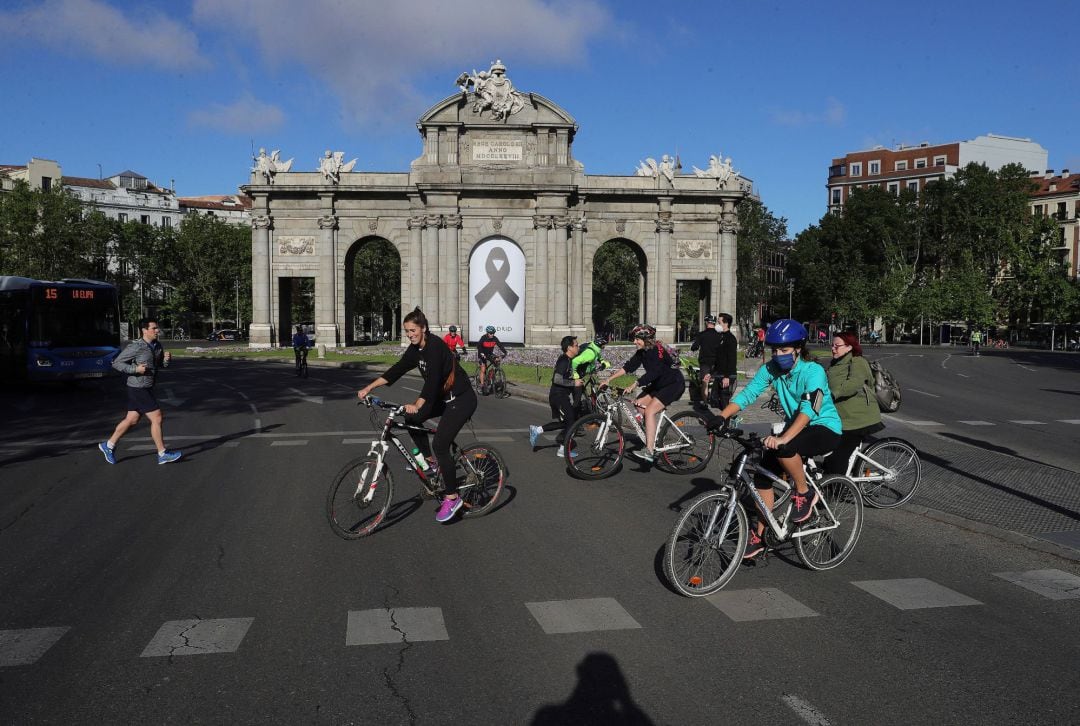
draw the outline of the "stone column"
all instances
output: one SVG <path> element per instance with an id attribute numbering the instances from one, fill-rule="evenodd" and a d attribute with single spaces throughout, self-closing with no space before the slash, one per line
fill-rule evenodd
<path id="1" fill-rule="evenodd" d="M 553 224 L 550 232 L 553 248 L 555 252 L 554 278 L 551 293 L 551 297 L 554 305 L 553 324 L 563 330 L 567 328 L 569 322 L 568 318 L 570 297 L 570 282 L 568 274 L 568 269 L 570 261 L 570 254 L 568 232 L 570 221 L 567 217 L 553 218 Z"/>
<path id="2" fill-rule="evenodd" d="M 719 265 L 720 285 L 719 312 L 726 312 L 738 318 L 736 309 L 737 235 L 740 227 L 734 201 L 725 201 L 720 220 L 720 242 Z"/>
<path id="3" fill-rule="evenodd" d="M 422 293 L 423 283 L 422 233 L 424 222 L 424 216 L 412 216 L 407 219 L 408 237 L 408 294 L 402 304 L 402 315 L 409 313 L 414 307 L 423 305 Z"/>
<path id="4" fill-rule="evenodd" d="M 583 318 L 583 303 L 584 287 L 583 283 L 584 255 L 584 234 L 586 227 L 586 220 L 583 212 L 581 217 L 571 223 L 572 234 L 570 260 L 570 275 L 569 314 L 571 327 L 585 327 L 586 323 Z"/>
<path id="5" fill-rule="evenodd" d="M 321 231 L 321 238 L 319 246 L 319 265 L 315 288 L 316 302 L 315 318 L 316 332 L 316 340 L 321 344 L 333 347 L 339 344 L 335 313 L 337 309 L 336 294 L 336 244 L 338 220 L 332 213 L 318 219 L 318 224 Z"/>
<path id="6" fill-rule="evenodd" d="M 435 326 L 440 324 L 439 289 L 440 272 L 439 247 L 439 229 L 442 223 L 441 215 L 428 214 L 425 218 L 424 222 L 422 252 L 424 262 L 422 290 L 423 304 L 422 309 L 430 325 Z"/>
<path id="7" fill-rule="evenodd" d="M 657 239 L 657 296 L 656 323 L 658 336 L 665 340 L 674 340 L 674 300 L 672 292 L 671 256 L 672 252 L 672 233 L 674 229 L 671 208 L 672 197 L 659 197 L 660 208 L 656 225 Z"/>
<path id="8" fill-rule="evenodd" d="M 274 345 L 275 339 L 271 314 L 271 291 L 270 282 L 272 271 L 272 251 L 270 247 L 270 229 L 272 225 L 272 217 L 260 214 L 252 217 L 252 322 L 249 329 L 249 346 L 253 348 L 268 348 Z"/>
<path id="9" fill-rule="evenodd" d="M 460 304 L 460 283 L 459 234 L 462 224 L 462 216 L 454 214 L 443 217 L 444 225 L 440 246 L 442 253 L 439 264 L 443 268 L 440 280 L 441 301 L 440 308 L 444 313 L 440 322 L 443 327 L 453 324 L 461 328 L 463 321 Z"/>
<path id="10" fill-rule="evenodd" d="M 548 313 L 549 282 L 548 277 L 548 238 L 547 231 L 550 225 L 550 217 L 546 215 L 534 215 L 533 219 L 534 225 L 534 297 L 535 303 L 532 315 L 532 324 L 538 326 L 546 326 L 550 324 Z"/>

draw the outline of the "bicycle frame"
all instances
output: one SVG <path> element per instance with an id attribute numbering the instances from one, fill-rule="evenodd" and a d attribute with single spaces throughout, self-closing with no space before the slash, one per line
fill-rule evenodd
<path id="1" fill-rule="evenodd" d="M 848 463 L 845 476 L 858 485 L 864 483 L 870 482 L 889 481 L 896 478 L 897 474 L 895 470 L 889 468 L 872 459 L 865 454 L 865 449 L 868 448 L 867 442 L 860 442 L 850 457 Z M 873 467 L 871 474 L 867 476 L 855 476 L 856 464 L 860 459 Z"/>
<path id="2" fill-rule="evenodd" d="M 647 436 L 641 424 L 637 419 L 631 403 L 625 397 L 623 392 L 619 392 L 617 401 L 604 412 L 606 419 L 601 434 L 601 438 L 606 438 L 608 429 L 614 424 L 614 419 L 616 415 L 627 420 L 632 431 L 642 442 L 647 444 Z M 665 410 L 662 410 L 657 419 L 657 429 L 658 433 L 665 420 L 671 424 L 670 428 L 678 433 L 681 441 L 665 446 L 658 446 L 653 450 L 655 454 L 661 454 L 665 452 L 677 450 L 691 444 L 689 438 L 673 423 Z"/>
<path id="3" fill-rule="evenodd" d="M 376 471 L 371 480 L 372 484 L 370 490 L 363 496 L 364 501 L 370 502 L 374 494 L 374 485 L 386 465 L 385 458 L 390 449 L 390 444 L 393 443 L 397 450 L 409 465 L 411 469 L 419 478 L 424 489 L 430 494 L 435 495 L 441 488 L 441 484 L 428 476 L 428 472 L 423 471 L 398 436 L 393 433 L 393 429 L 422 432 L 428 435 L 434 435 L 434 430 L 421 426 L 417 426 L 396 421 L 394 417 L 403 413 L 403 406 L 391 411 L 384 422 L 382 431 L 379 438 L 371 442 L 368 455 L 376 457 Z"/>

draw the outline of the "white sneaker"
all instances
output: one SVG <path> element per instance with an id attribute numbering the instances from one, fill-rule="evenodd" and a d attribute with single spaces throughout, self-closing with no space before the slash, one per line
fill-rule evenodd
<path id="1" fill-rule="evenodd" d="M 543 427 L 536 425 L 529 425 L 529 437 L 530 443 L 533 449 L 536 448 L 538 439 L 543 431 Z"/>

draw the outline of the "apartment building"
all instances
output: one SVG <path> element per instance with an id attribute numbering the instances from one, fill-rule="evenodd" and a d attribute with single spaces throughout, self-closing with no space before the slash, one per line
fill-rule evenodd
<path id="1" fill-rule="evenodd" d="M 179 204 L 182 215 L 196 215 L 215 216 L 233 224 L 242 225 L 251 225 L 251 215 L 252 199 L 245 195 L 209 195 L 193 197 L 179 197 Z"/>
<path id="2" fill-rule="evenodd" d="M 1067 266 L 1069 277 L 1075 279 L 1080 273 L 1080 224 L 1077 220 L 1080 215 L 1080 173 L 1073 174 L 1067 169 L 1063 169 L 1059 175 L 1053 174 L 1053 170 L 1048 170 L 1042 174 L 1032 173 L 1032 180 L 1038 185 L 1031 197 L 1031 206 L 1033 214 L 1052 217 L 1057 223 L 1058 227 L 1055 248 Z"/>
<path id="3" fill-rule="evenodd" d="M 827 204 L 830 211 L 841 209 L 855 189 L 876 186 L 896 194 L 905 188 L 920 192 L 929 183 L 948 178 L 972 162 L 984 164 L 993 171 L 1011 163 L 1018 163 L 1029 171 L 1042 173 L 1048 162 L 1048 151 L 1030 139 L 988 134 L 970 140 L 934 145 L 924 142 L 917 145 L 901 145 L 894 149 L 877 146 L 871 149 L 853 152 L 832 160 L 829 170 L 827 185 Z"/>

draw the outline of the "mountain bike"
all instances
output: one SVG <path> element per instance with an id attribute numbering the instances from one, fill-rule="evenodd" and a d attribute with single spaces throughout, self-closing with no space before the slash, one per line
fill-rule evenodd
<path id="1" fill-rule="evenodd" d="M 583 376 L 583 382 L 579 415 L 586 415 L 604 412 L 615 400 L 615 396 L 610 389 L 600 383 L 596 371 Z"/>
<path id="2" fill-rule="evenodd" d="M 295 372 L 297 377 L 308 378 L 308 364 L 307 360 L 308 356 L 308 348 L 294 348 L 295 362 Z"/>
<path id="3" fill-rule="evenodd" d="M 505 398 L 510 396 L 507 386 L 505 374 L 501 366 L 501 357 L 497 356 L 486 364 L 485 381 L 481 377 L 481 367 L 479 363 L 473 379 L 474 390 L 481 395 L 493 394 L 498 398 Z"/>
<path id="4" fill-rule="evenodd" d="M 174 328 L 172 331 L 172 339 L 178 341 L 186 341 L 190 340 L 189 334 L 182 328 Z"/>
<path id="5" fill-rule="evenodd" d="M 916 447 L 905 440 L 892 437 L 861 442 L 849 458 L 846 475 L 859 488 L 864 504 L 874 508 L 893 508 L 903 504 L 912 498 L 921 480 L 921 464 Z"/>
<path id="6" fill-rule="evenodd" d="M 420 499 L 438 497 L 444 490 L 441 473 L 425 459 L 423 463 L 411 454 L 394 431 L 400 430 L 434 435 L 435 431 L 425 426 L 408 424 L 398 420 L 405 414 L 404 406 L 369 396 L 358 404 L 369 407 L 373 425 L 378 425 L 378 409 L 389 411 L 378 438 L 372 442 L 368 453 L 347 463 L 334 477 L 326 498 L 326 515 L 332 531 L 343 539 L 356 539 L 371 534 L 384 520 L 393 500 L 394 482 L 387 456 L 392 444 L 419 479 L 421 486 Z M 459 480 L 458 493 L 463 500 L 462 517 L 479 517 L 492 510 L 506 482 L 508 470 L 503 458 L 493 447 L 480 443 L 474 443 L 459 448 L 455 442 L 451 448 L 457 471 L 450 473 Z"/>
<path id="7" fill-rule="evenodd" d="M 604 411 L 582 417 L 575 422 L 566 441 L 571 453 L 566 458 L 568 473 L 576 478 L 591 480 L 601 479 L 614 475 L 621 468 L 625 443 L 623 430 L 628 428 L 644 445 L 647 440 L 641 415 L 626 394 L 628 389 L 609 388 L 614 394 L 614 399 Z M 715 438 L 707 429 L 705 415 L 696 411 L 683 411 L 670 417 L 665 409 L 659 415 L 655 450 L 657 467 L 664 471 L 682 474 L 695 473 L 703 470 L 711 458 L 715 448 Z"/>
<path id="8" fill-rule="evenodd" d="M 790 540 L 800 560 L 812 571 L 836 568 L 850 556 L 860 535 L 863 522 L 863 502 L 858 489 L 852 481 L 840 475 L 815 479 L 816 466 L 811 459 L 806 462 L 808 486 L 817 490 L 819 497 L 808 520 L 797 525 L 791 522 L 793 484 L 761 467 L 763 440 L 752 433 L 745 437 L 742 430 L 725 426 L 717 435 L 740 445 L 742 450 L 736 454 L 718 490 L 702 494 L 689 504 L 676 522 L 663 553 L 663 565 L 668 580 L 679 593 L 691 597 L 705 596 L 718 591 L 734 576 L 743 560 L 749 536 L 750 523 L 742 501 L 754 504 L 765 525 L 765 554 Z M 776 495 L 772 509 L 768 510 L 753 483 L 756 473 L 772 481 Z"/>

